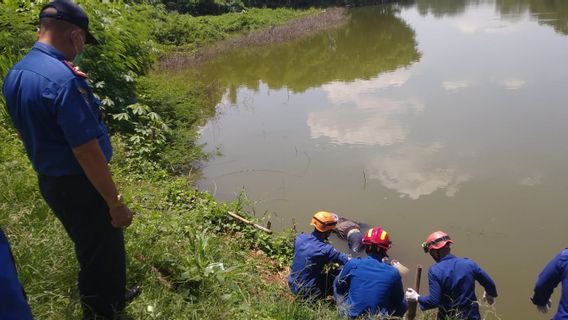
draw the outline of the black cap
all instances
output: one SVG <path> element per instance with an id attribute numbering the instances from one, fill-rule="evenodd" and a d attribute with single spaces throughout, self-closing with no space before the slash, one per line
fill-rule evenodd
<path id="1" fill-rule="evenodd" d="M 78 5 L 68 0 L 54 0 L 43 7 L 40 13 L 39 18 L 52 18 L 65 21 L 77 26 L 86 32 L 86 43 L 91 44 L 98 44 L 98 41 L 96 39 L 89 31 L 88 24 L 89 26 L 89 20 L 86 14 L 82 8 Z M 53 8 L 57 10 L 57 13 L 44 13 L 44 10 L 48 8 Z"/>

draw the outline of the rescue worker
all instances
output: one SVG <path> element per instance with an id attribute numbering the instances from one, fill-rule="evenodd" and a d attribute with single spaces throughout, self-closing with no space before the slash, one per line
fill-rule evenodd
<path id="1" fill-rule="evenodd" d="M 360 225 L 358 223 L 343 217 L 339 217 L 337 225 L 334 231 L 340 239 L 345 240 L 348 242 L 349 249 L 355 253 L 359 252 L 362 246 L 362 242 L 363 236 L 360 229 Z"/>
<path id="2" fill-rule="evenodd" d="M 297 295 L 304 298 L 323 298 L 332 293 L 333 281 L 337 274 L 337 270 L 332 269 L 327 273 L 323 272 L 326 265 L 333 263 L 338 263 L 343 266 L 349 260 L 348 256 L 334 249 L 332 245 L 327 242 L 328 237 L 337 224 L 338 218 L 336 214 L 324 211 L 315 212 L 310 224 L 314 227 L 313 233 L 307 234 L 301 233 L 296 237 L 294 247 L 294 256 L 289 277 L 288 278 L 288 284 L 293 294 Z"/>
<path id="3" fill-rule="evenodd" d="M 391 241 L 387 232 L 378 226 L 369 230 L 365 235 L 362 242 L 368 257 L 364 258 L 355 258 L 346 263 L 334 283 L 334 296 L 339 307 L 341 315 L 355 318 L 364 315 L 379 315 L 383 317 L 393 316 L 402 317 L 407 309 L 401 277 L 398 270 L 382 260 L 388 257 L 387 252 L 391 246 Z"/>
<path id="4" fill-rule="evenodd" d="M 75 246 L 75 251 L 79 264 L 78 284 L 84 319 L 113 319 L 119 316 L 126 304 L 126 261 L 123 230 L 131 224 L 132 212 L 123 201 L 112 178 L 108 165 L 112 155 L 112 148 L 106 127 L 102 121 L 99 108 L 100 102 L 96 99 L 84 73 L 75 68 L 70 61 L 80 57 L 86 44 L 97 44 L 96 40 L 89 30 L 89 19 L 80 6 L 68 0 L 55 0 L 42 7 L 39 14 L 38 40 L 29 53 L 10 70 L 5 79 L 3 89 L 8 111 L 33 167 L 38 174 L 39 188 L 44 199 L 61 222 Z"/>
<path id="5" fill-rule="evenodd" d="M 568 248 L 565 248 L 548 263 L 540 274 L 534 288 L 534 294 L 531 300 L 537 307 L 538 311 L 547 314 L 551 306 L 550 297 L 555 287 L 560 283 L 562 283 L 562 292 L 558 308 L 553 320 L 568 319 Z"/>
<path id="6" fill-rule="evenodd" d="M 23 289 L 19 281 L 17 274 L 16 269 L 8 241 L 2 229 L 0 229 L 0 319 L 13 320 L 32 320 L 32 314 Z"/>
<path id="7" fill-rule="evenodd" d="M 466 258 L 459 258 L 451 253 L 450 244 L 454 243 L 444 231 L 436 231 L 429 235 L 422 245 L 424 252 L 429 254 L 436 262 L 429 270 L 428 276 L 429 286 L 429 296 L 420 296 L 414 289 L 409 288 L 406 293 L 407 301 L 418 301 L 421 310 L 438 308 L 437 320 L 454 319 L 480 320 L 480 316 L 477 298 L 475 294 L 475 281 L 479 282 L 485 289 L 483 300 L 492 305 L 497 295 L 495 283 L 486 272 L 473 261 Z"/>

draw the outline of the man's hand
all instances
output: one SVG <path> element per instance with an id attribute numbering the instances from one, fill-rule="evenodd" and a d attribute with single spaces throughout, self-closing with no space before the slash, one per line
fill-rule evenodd
<path id="1" fill-rule="evenodd" d="M 548 313 L 549 310 L 551 306 L 551 301 L 549 300 L 547 304 L 543 306 L 541 306 L 537 305 L 537 310 L 542 313 L 544 314 Z"/>
<path id="2" fill-rule="evenodd" d="M 484 292 L 482 300 L 489 304 L 489 305 L 493 305 L 495 301 L 495 297 L 489 295 L 485 292 Z"/>
<path id="3" fill-rule="evenodd" d="M 412 288 L 408 288 L 405 294 L 405 297 L 407 301 L 417 301 L 420 295 L 413 289 Z"/>
<path id="4" fill-rule="evenodd" d="M 125 228 L 129 226 L 131 224 L 133 215 L 131 211 L 126 205 L 123 205 L 118 207 L 112 208 L 110 208 L 109 211 L 112 221 L 111 222 L 112 226 L 116 228 Z"/>

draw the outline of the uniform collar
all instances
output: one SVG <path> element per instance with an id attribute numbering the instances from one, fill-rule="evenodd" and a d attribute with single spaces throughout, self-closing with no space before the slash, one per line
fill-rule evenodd
<path id="1" fill-rule="evenodd" d="M 324 238 L 322 233 L 314 231 L 312 232 L 312 236 L 313 236 L 317 239 L 323 242 L 325 242 L 325 238 Z"/>
<path id="2" fill-rule="evenodd" d="M 59 60 L 65 60 L 65 57 L 63 53 L 57 49 L 50 45 L 42 42 L 37 41 L 34 45 L 33 48 L 41 51 Z"/>
<path id="3" fill-rule="evenodd" d="M 455 255 L 454 255 L 450 253 L 450 254 L 447 255 L 438 261 L 439 262 L 452 259 L 455 258 Z"/>
<path id="4" fill-rule="evenodd" d="M 383 260 L 377 255 L 368 255 L 368 259 L 373 259 L 381 263 L 383 263 Z"/>

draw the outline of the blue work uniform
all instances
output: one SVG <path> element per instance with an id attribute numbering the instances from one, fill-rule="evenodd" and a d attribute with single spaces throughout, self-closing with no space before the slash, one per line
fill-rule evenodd
<path id="1" fill-rule="evenodd" d="M 10 70 L 4 81 L 3 91 L 10 116 L 14 126 L 20 134 L 33 167 L 38 174 L 48 176 L 59 176 L 83 174 L 83 172 L 71 149 L 97 138 L 107 161 L 111 159 L 112 149 L 105 125 L 101 119 L 99 110 L 100 102 L 94 96 L 85 78 L 71 67 L 61 52 L 45 43 L 37 42 L 29 53 Z"/>
<path id="2" fill-rule="evenodd" d="M 333 282 L 333 275 L 329 276 L 323 273 L 323 269 L 326 264 L 336 262 L 343 265 L 349 261 L 348 256 L 333 248 L 330 244 L 325 242 L 322 234 L 315 231 L 309 234 L 300 234 L 295 238 L 294 257 L 290 274 L 288 277 L 288 283 L 292 293 L 306 298 L 313 297 L 324 297 L 331 290 Z"/>
<path id="3" fill-rule="evenodd" d="M 2 229 L 0 229 L 0 319 L 7 320 L 27 320 L 32 319 L 32 314 L 23 289 L 19 281 L 8 241 Z"/>
<path id="4" fill-rule="evenodd" d="M 401 277 L 397 269 L 383 262 L 380 258 L 374 256 L 370 256 L 366 258 L 358 258 L 350 260 L 343 268 L 334 283 L 334 293 L 342 314 L 355 318 L 363 314 L 402 317 L 407 309 Z"/>
<path id="5" fill-rule="evenodd" d="M 568 248 L 562 251 L 557 255 L 548 263 L 540 274 L 534 288 L 534 293 L 532 300 L 535 305 L 544 306 L 548 303 L 554 288 L 562 281 L 562 292 L 556 315 L 554 316 L 553 320 L 568 319 Z"/>
<path id="6" fill-rule="evenodd" d="M 96 139 L 107 161 L 111 160 L 112 150 L 108 134 L 99 112 L 100 103 L 95 97 L 83 73 L 76 70 L 65 58 L 63 53 L 48 44 L 37 42 L 29 53 L 10 70 L 4 81 L 3 90 L 9 114 L 15 127 L 21 136 L 29 159 L 38 175 L 40 192 L 73 241 L 80 268 L 78 282 L 84 319 L 114 318 L 125 306 L 126 262 L 123 233 L 122 229 L 112 227 L 108 205 L 85 174 L 73 153 L 74 148 Z"/>
<path id="7" fill-rule="evenodd" d="M 457 317 L 461 319 L 476 320 L 480 319 L 479 309 L 476 295 L 475 294 L 475 281 L 477 281 L 484 287 L 487 294 L 493 297 L 497 297 L 497 293 L 495 284 L 488 274 L 473 261 L 466 258 L 460 258 L 450 254 L 444 257 L 430 268 L 428 276 L 429 284 L 429 296 L 420 296 L 418 300 L 421 310 L 425 310 L 438 308 L 438 319 L 441 320 L 450 317 Z"/>

